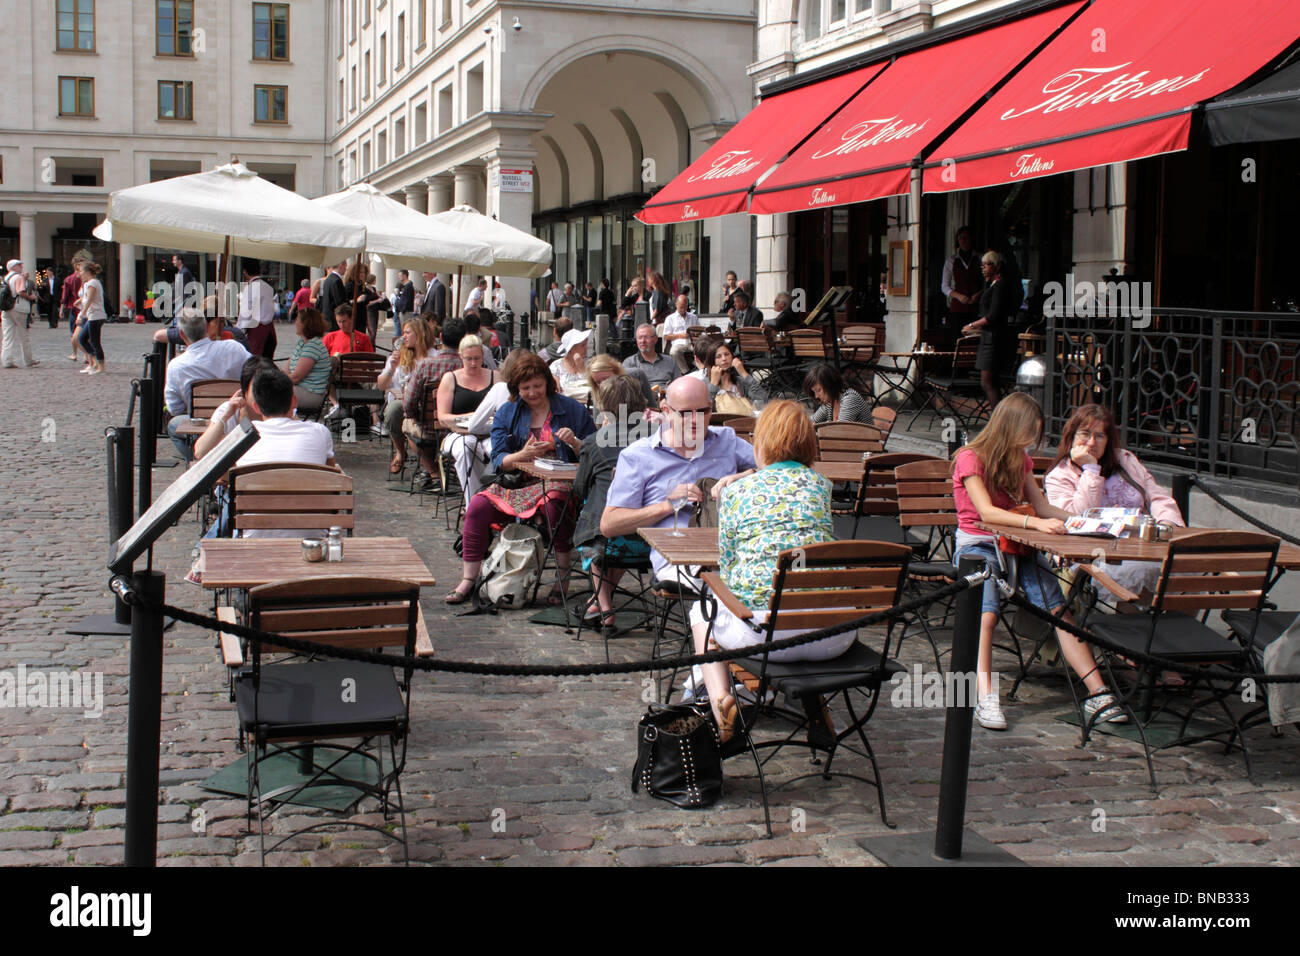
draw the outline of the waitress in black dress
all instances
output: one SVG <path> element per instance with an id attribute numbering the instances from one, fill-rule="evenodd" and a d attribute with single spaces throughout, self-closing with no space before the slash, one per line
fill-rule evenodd
<path id="1" fill-rule="evenodd" d="M 980 372 L 980 381 L 990 408 L 996 406 L 1001 396 L 996 373 L 1000 357 L 1005 354 L 1005 345 L 1010 323 L 1020 303 L 1021 290 L 1003 277 L 1004 259 L 998 252 L 990 250 L 981 257 L 981 267 L 985 285 L 979 300 L 978 319 L 962 327 L 962 335 L 980 334 L 980 340 L 974 367 Z"/>

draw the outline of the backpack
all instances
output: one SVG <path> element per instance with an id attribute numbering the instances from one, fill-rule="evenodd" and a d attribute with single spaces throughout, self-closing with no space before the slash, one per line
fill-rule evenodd
<path id="1" fill-rule="evenodd" d="M 2 284 L 0 282 L 0 311 L 10 311 L 16 308 L 17 302 L 17 297 L 14 292 L 12 286 L 12 275 L 6 276 Z"/>
<path id="2" fill-rule="evenodd" d="M 526 605 L 541 574 L 543 553 L 542 536 L 536 529 L 522 523 L 512 523 L 505 527 L 496 541 L 483 565 L 477 590 L 481 599 L 498 608 L 520 609 Z"/>

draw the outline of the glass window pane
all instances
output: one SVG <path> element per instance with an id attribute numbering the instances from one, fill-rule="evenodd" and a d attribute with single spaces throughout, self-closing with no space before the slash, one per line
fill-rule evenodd
<path id="1" fill-rule="evenodd" d="M 64 114 L 70 114 L 75 112 L 75 80 L 67 78 L 60 78 L 60 112 Z"/>
<path id="2" fill-rule="evenodd" d="M 831 8 L 831 21 L 836 21 L 843 20 L 846 15 L 847 0 L 833 0 Z"/>
<path id="3" fill-rule="evenodd" d="M 78 112 L 83 115 L 93 115 L 93 82 L 88 79 L 78 81 Z"/>
<path id="4" fill-rule="evenodd" d="M 808 0 L 805 9 L 805 39 L 813 39 L 821 35 L 821 0 Z"/>
<path id="5" fill-rule="evenodd" d="M 278 120 L 282 120 L 286 119 L 286 99 L 287 91 L 283 88 L 279 88 L 274 91 L 274 118 Z"/>
<path id="6" fill-rule="evenodd" d="M 192 119 L 191 104 L 191 91 L 192 87 L 190 83 L 184 83 L 179 86 L 176 96 L 177 104 L 177 114 L 179 118 L 186 119 Z"/>
<path id="7" fill-rule="evenodd" d="M 81 13 L 88 14 L 93 14 L 94 6 L 94 0 L 79 0 L 78 4 L 78 8 Z"/>
<path id="8" fill-rule="evenodd" d="M 70 31 L 60 30 L 58 34 L 58 49 L 71 49 L 75 48 L 74 32 Z"/>
<path id="9" fill-rule="evenodd" d="M 157 47 L 159 55 L 173 55 L 175 53 L 172 34 L 168 33 L 159 33 Z"/>
<path id="10" fill-rule="evenodd" d="M 265 121 L 267 118 L 267 101 L 266 90 L 260 87 L 255 89 L 255 121 Z"/>
<path id="11" fill-rule="evenodd" d="M 65 14 L 71 14 L 75 12 L 75 0 L 58 0 L 57 11 L 61 18 Z"/>
<path id="12" fill-rule="evenodd" d="M 60 31 L 73 31 L 75 28 L 75 15 L 69 12 L 60 12 L 58 19 L 58 27 Z"/>
<path id="13" fill-rule="evenodd" d="M 159 112 L 160 118 L 174 118 L 173 91 L 171 84 L 163 83 L 159 85 Z"/>

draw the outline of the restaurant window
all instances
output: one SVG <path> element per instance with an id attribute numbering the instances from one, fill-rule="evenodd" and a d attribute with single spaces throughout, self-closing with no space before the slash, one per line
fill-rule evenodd
<path id="1" fill-rule="evenodd" d="M 170 120 L 192 120 L 192 83 L 188 81 L 158 81 L 158 118 Z"/>
<path id="2" fill-rule="evenodd" d="M 57 0 L 57 50 L 62 51 L 95 52 L 95 15 L 94 0 Z"/>
<path id="3" fill-rule="evenodd" d="M 193 27 L 193 0 L 156 0 L 156 54 L 160 56 L 193 56 L 191 41 Z"/>
<path id="4" fill-rule="evenodd" d="M 397 46 L 395 54 L 395 69 L 401 70 L 404 66 L 404 58 L 406 38 L 405 31 L 405 13 L 399 13 L 397 19 L 397 25 L 396 40 Z"/>
<path id="5" fill-rule="evenodd" d="M 289 60 L 289 5 L 282 3 L 253 3 L 253 60 Z"/>
<path id="6" fill-rule="evenodd" d="M 273 123 L 282 124 L 287 123 L 287 86 L 276 86 L 256 85 L 255 90 L 255 123 Z"/>
<path id="7" fill-rule="evenodd" d="M 59 116 L 94 117 L 94 78 L 78 77 L 59 77 Z"/>

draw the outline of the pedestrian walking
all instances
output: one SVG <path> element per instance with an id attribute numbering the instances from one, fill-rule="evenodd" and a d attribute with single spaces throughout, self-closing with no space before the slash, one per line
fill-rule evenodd
<path id="1" fill-rule="evenodd" d="M 22 260 L 14 259 L 8 261 L 4 282 L 7 287 L 6 299 L 13 298 L 12 307 L 0 313 L 0 323 L 2 327 L 2 344 L 0 348 L 0 363 L 6 368 L 31 367 L 39 365 L 32 355 L 27 324 L 36 297 L 35 290 L 22 271 Z"/>
<path id="2" fill-rule="evenodd" d="M 82 371 L 88 374 L 99 374 L 105 370 L 105 357 L 101 342 L 102 327 L 107 318 L 103 288 L 98 276 L 103 269 L 94 261 L 85 260 L 80 263 L 82 285 L 79 306 L 79 321 L 82 327 L 79 343 L 89 357 L 89 365 Z"/>

